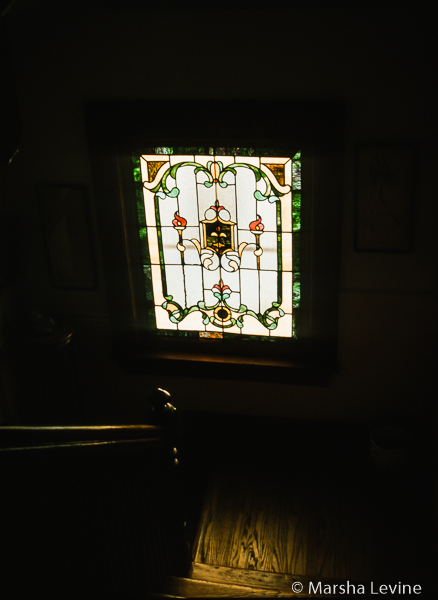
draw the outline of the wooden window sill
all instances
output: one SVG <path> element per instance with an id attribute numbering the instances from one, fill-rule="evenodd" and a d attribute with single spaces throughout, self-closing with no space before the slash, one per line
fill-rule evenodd
<path id="1" fill-rule="evenodd" d="M 123 371 L 139 374 L 154 374 L 205 379 L 224 379 L 231 380 L 276 382 L 280 383 L 304 385 L 327 386 L 335 369 L 312 365 L 310 362 L 275 357 L 210 354 L 206 354 L 159 350 L 154 352 L 142 351 L 130 354 L 122 353 L 117 357 Z"/>

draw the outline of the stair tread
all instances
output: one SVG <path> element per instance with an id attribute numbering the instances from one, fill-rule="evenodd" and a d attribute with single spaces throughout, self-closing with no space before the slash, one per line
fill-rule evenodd
<path id="1" fill-rule="evenodd" d="M 333 585 L 337 583 L 346 584 L 344 580 L 324 578 L 316 576 L 294 575 L 226 567 L 193 562 L 188 577 L 170 577 L 167 582 L 159 597 L 189 598 L 208 597 L 260 597 L 320 597 L 320 593 L 309 594 L 309 582 Z M 296 582 L 301 585 L 301 591 L 297 589 L 293 590 L 292 586 Z M 329 592 L 323 596 L 333 596 Z"/>
<path id="2" fill-rule="evenodd" d="M 247 569 L 243 569 L 212 565 L 193 562 L 190 574 L 190 578 L 195 579 L 224 584 L 230 584 L 250 587 L 270 589 L 278 593 L 287 594 L 291 594 L 291 587 L 294 582 L 308 582 L 311 578 L 304 576 L 292 575 Z"/>
<path id="3" fill-rule="evenodd" d="M 166 594 L 192 598 L 197 597 L 276 597 L 280 597 L 277 591 L 264 588 L 256 588 L 248 586 L 238 585 L 227 583 L 221 583 L 178 577 L 170 577 L 163 591 Z M 288 594 L 292 596 L 290 589 Z"/>

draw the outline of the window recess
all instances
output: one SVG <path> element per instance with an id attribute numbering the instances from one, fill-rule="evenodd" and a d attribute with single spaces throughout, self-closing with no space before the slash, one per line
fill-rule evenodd
<path id="1" fill-rule="evenodd" d="M 203 377 L 271 380 L 323 384 L 336 368 L 336 344 L 342 150 L 342 108 L 337 105 L 285 104 L 268 105 L 233 102 L 145 102 L 86 103 L 86 113 L 116 353 L 128 370 Z"/>

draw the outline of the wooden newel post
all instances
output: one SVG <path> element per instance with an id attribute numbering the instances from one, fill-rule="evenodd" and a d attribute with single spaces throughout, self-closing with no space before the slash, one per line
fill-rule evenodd
<path id="1" fill-rule="evenodd" d="M 165 390 L 158 388 L 147 396 L 149 407 L 147 424 L 162 426 L 163 430 L 163 438 L 168 456 L 169 470 L 171 479 L 170 486 L 171 492 L 174 496 L 174 514 L 169 515 L 175 532 L 176 555 L 175 575 L 186 576 L 191 564 L 191 553 L 190 544 L 187 539 L 187 529 L 186 525 L 187 513 L 186 503 L 187 499 L 187 492 L 185 484 L 184 471 L 185 466 L 181 462 L 181 447 L 183 443 L 184 431 L 181 413 L 171 404 L 171 394 Z"/>

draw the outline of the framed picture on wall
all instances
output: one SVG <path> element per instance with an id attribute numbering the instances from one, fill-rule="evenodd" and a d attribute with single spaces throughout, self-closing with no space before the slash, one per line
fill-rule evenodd
<path id="1" fill-rule="evenodd" d="M 38 185 L 37 192 L 41 219 L 51 282 L 53 287 L 59 289 L 92 290 L 97 289 L 97 282 L 91 231 L 88 201 L 84 186 L 72 185 Z"/>
<path id="2" fill-rule="evenodd" d="M 354 247 L 356 251 L 383 252 L 409 252 L 411 248 L 412 236 L 412 216 L 413 194 L 414 164 L 414 147 L 410 145 L 396 145 L 360 144 L 357 149 L 355 230 Z"/>

